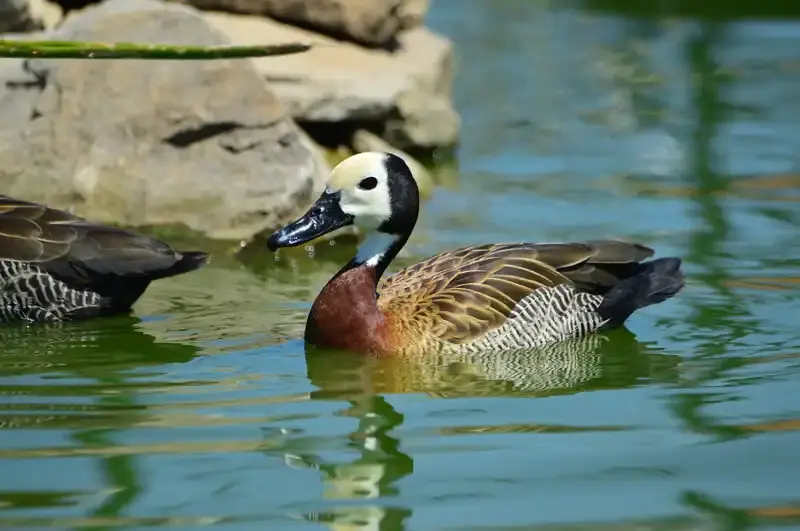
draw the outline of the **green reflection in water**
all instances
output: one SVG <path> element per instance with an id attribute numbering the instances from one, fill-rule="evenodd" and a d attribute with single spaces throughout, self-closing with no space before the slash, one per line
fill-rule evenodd
<path id="1" fill-rule="evenodd" d="M 110 493 L 99 506 L 91 511 L 91 518 L 102 521 L 112 521 L 125 514 L 125 509 L 132 504 L 141 493 L 143 488 L 136 470 L 136 458 L 130 455 L 107 456 L 98 460 L 98 464 L 101 469 L 104 482 Z M 109 447 L 115 445 L 114 435 L 119 429 L 91 429 L 76 431 L 73 436 L 74 440 L 82 446 L 87 448 L 96 447 Z M 99 405 L 117 408 L 134 409 L 135 400 L 131 396 L 124 394 L 114 396 L 99 398 Z M 106 377 L 98 379 L 98 384 L 111 387 L 126 384 L 124 377 Z M 110 525 L 99 527 L 99 529 L 112 529 Z M 98 529 L 95 525 L 83 529 Z"/>
<path id="2" fill-rule="evenodd" d="M 218 260 L 207 270 L 153 290 L 138 309 L 152 320 L 122 319 L 75 326 L 0 329 L 0 460 L 41 459 L 42 475 L 50 457 L 71 465 L 82 459 L 101 472 L 94 488 L 68 482 L 24 492 L 0 477 L 0 527 L 118 528 L 223 526 L 249 516 L 262 526 L 322 523 L 333 529 L 430 529 L 424 513 L 454 523 L 450 529 L 737 529 L 800 524 L 800 509 L 789 478 L 793 461 L 772 453 L 793 446 L 800 423 L 786 388 L 768 388 L 769 382 L 797 375 L 796 333 L 780 323 L 785 302 L 796 296 L 797 247 L 767 242 L 757 251 L 759 235 L 741 234 L 742 219 L 797 226 L 797 176 L 747 176 L 783 185 L 758 192 L 743 188 L 740 174 L 726 175 L 728 153 L 720 145 L 727 124 L 759 118 L 760 94 L 751 92 L 746 113 L 725 98 L 741 84 L 742 69 L 726 71 L 720 52 L 730 50 L 731 21 L 744 15 L 735 4 L 727 4 L 724 20 L 673 20 L 671 16 L 709 5 L 683 2 L 635 2 L 649 17 L 618 16 L 626 2 L 597 2 L 577 17 L 561 4 L 523 0 L 472 3 L 469 19 L 458 18 L 467 8 L 458 0 L 451 32 L 463 36 L 460 92 L 475 89 L 462 105 L 466 122 L 462 175 L 435 196 L 407 254 L 399 262 L 405 265 L 433 252 L 473 240 L 538 237 L 581 238 L 596 229 L 642 238 L 683 255 L 691 274 L 688 289 L 673 304 L 648 311 L 635 323 L 639 338 L 627 330 L 498 359 L 493 356 L 382 361 L 302 348 L 298 341 L 309 302 L 324 282 L 353 253 L 353 237 L 283 255 L 277 261 L 257 244 L 235 259 Z M 529 457 L 516 443 L 613 436 L 620 455 L 607 455 L 588 445 L 580 449 L 587 470 L 547 476 L 536 500 L 516 498 L 522 490 L 542 486 L 499 462 L 493 489 L 455 507 L 446 500 L 460 485 L 430 488 L 418 441 L 456 454 L 465 470 L 485 457 L 485 440 L 496 441 L 495 454 L 513 464 Z M 610 135 L 620 143 L 645 128 L 666 128 L 679 112 L 664 93 L 675 87 L 691 92 L 684 119 L 692 130 L 682 141 L 688 161 L 685 173 L 654 176 L 605 180 L 620 168 L 588 147 Z M 147 499 L 149 491 L 167 492 L 159 482 L 186 484 L 185 470 L 148 477 L 143 463 L 156 454 L 165 459 L 192 453 L 220 460 L 195 481 L 209 487 L 224 482 L 231 490 L 181 505 Z M 741 277 L 762 264 L 786 276 L 780 292 L 741 288 Z M 593 92 L 560 70 L 588 71 L 611 56 L 608 87 Z M 157 418 L 168 442 L 125 446 L 124 438 L 142 433 L 142 420 Z M 647 44 L 677 50 L 676 77 L 648 60 Z M 574 405 L 577 397 L 602 403 L 609 420 L 592 424 Z M 718 468 L 703 468 L 697 440 L 729 452 Z M 618 494 L 616 511 L 630 516 L 616 520 L 596 516 L 604 509 L 591 499 L 610 492 Z M 615 397 L 638 400 L 644 419 L 633 420 L 613 409 Z M 529 525 L 474 526 L 475 506 L 489 519 L 517 516 Z M 253 482 L 236 458 L 252 454 L 270 467 Z M 321 490 L 318 496 L 287 482 L 302 467 Z M 746 415 L 727 405 L 748 405 L 748 386 L 768 399 Z M 575 524 L 542 525 L 542 519 L 565 517 L 547 506 L 567 505 Z M 591 19 L 584 32 L 563 33 L 563 17 Z M 31 439 L 23 447 L 3 448 L 2 436 L 23 432 Z M 557 418 L 545 421 L 530 413 L 543 404 L 559 405 Z M 566 471 L 570 462 L 558 448 L 537 448 Z M 410 394 L 430 415 L 425 424 L 404 406 Z M 489 416 L 456 418 L 478 398 Z M 265 504 L 264 487 L 291 500 L 277 507 Z M 616 36 L 614 53 L 602 54 L 604 28 Z M 178 418 L 211 439 L 199 441 L 179 429 Z M 591 25 L 599 13 L 621 22 L 618 26 Z M 760 60 L 769 61 L 775 41 L 762 45 Z M 759 346 L 753 335 L 775 335 L 773 344 Z M 573 49 L 583 49 L 590 58 L 571 63 Z M 654 224 L 662 207 L 676 218 Z M 644 180 L 652 195 L 636 194 Z M 564 103 L 572 90 L 586 94 Z M 629 463 L 641 449 L 644 463 Z M 676 317 L 662 308 L 688 310 Z M 769 0 L 748 9 L 766 11 Z M 430 508 L 433 497 L 446 509 Z M 62 435 L 71 445 L 53 442 Z M 168 369 L 174 378 L 158 379 Z"/>

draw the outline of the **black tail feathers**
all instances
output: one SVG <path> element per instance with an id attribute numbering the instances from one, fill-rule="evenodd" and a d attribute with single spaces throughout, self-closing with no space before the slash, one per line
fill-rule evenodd
<path id="1" fill-rule="evenodd" d="M 209 254 L 204 252 L 191 251 L 187 252 L 181 252 L 181 259 L 176 262 L 169 270 L 170 274 L 165 276 L 171 276 L 188 272 L 198 269 L 208 263 L 209 259 Z"/>
<path id="2" fill-rule="evenodd" d="M 177 253 L 179 257 L 170 267 L 153 272 L 149 275 L 148 282 L 151 281 L 170 277 L 186 273 L 198 269 L 206 264 L 209 260 L 209 254 L 204 252 L 192 252 L 181 252 Z"/>
<path id="3" fill-rule="evenodd" d="M 103 315 L 110 315 L 129 312 L 132 306 L 141 296 L 148 287 L 151 281 L 167 278 L 195 270 L 206 264 L 209 259 L 209 254 L 202 252 L 180 252 L 176 261 L 170 266 L 162 269 L 152 270 L 145 275 L 133 275 L 104 277 L 98 278 L 90 288 L 103 297 L 101 305 Z M 77 313 L 71 318 L 84 318 L 88 316 Z"/>
<path id="4" fill-rule="evenodd" d="M 685 283 L 681 269 L 681 259 L 674 257 L 667 257 L 640 264 L 642 268 L 634 275 L 622 281 L 607 293 L 598 310 L 602 317 L 609 320 L 606 327 L 620 326 L 633 312 L 640 308 L 659 303 L 674 296 L 684 287 Z"/>

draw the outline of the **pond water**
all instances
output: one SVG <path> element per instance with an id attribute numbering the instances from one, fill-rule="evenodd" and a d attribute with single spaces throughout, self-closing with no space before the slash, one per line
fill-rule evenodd
<path id="1" fill-rule="evenodd" d="M 300 253 L 275 259 L 265 249 L 244 260 L 219 255 L 205 270 L 153 285 L 132 316 L 59 328 L 4 328 L 0 338 L 0 529 L 143 529 L 152 528 L 397 530 L 484 529 L 767 529 L 800 526 L 800 335 L 797 309 L 800 284 L 800 21 L 733 13 L 725 20 L 672 16 L 667 7 L 653 19 L 628 18 L 601 5 L 578 9 L 573 4 L 530 0 L 434 0 L 429 25 L 454 39 L 458 52 L 455 98 L 463 119 L 463 143 L 457 154 L 458 171 L 444 171 L 403 259 L 404 264 L 459 245 L 497 241 L 545 241 L 616 237 L 636 240 L 684 259 L 688 285 L 676 298 L 638 312 L 623 330 L 579 344 L 557 346 L 521 359 L 442 365 L 305 354 L 301 337 L 306 312 L 318 290 L 352 250 L 347 245 L 318 246 L 312 261 Z"/>

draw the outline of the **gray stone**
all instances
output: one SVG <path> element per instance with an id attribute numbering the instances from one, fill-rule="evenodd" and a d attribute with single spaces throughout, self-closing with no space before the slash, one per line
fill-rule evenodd
<path id="1" fill-rule="evenodd" d="M 321 190 L 330 169 L 320 153 L 287 114 L 278 97 L 264 83 L 249 60 L 197 61 L 89 60 L 1 60 L 0 65 L 0 177 L 4 194 L 45 202 L 97 220 L 131 226 L 183 224 L 212 238 L 243 239 L 282 224 L 302 212 Z M 50 37 L 71 40 L 128 41 L 207 45 L 230 43 L 190 7 L 146 0 L 112 0 L 71 16 Z"/>
<path id="2" fill-rule="evenodd" d="M 0 0 L 0 33 L 26 31 L 36 29 L 40 29 L 33 17 L 29 5 L 28 0 Z"/>
<path id="3" fill-rule="evenodd" d="M 311 42 L 316 45 L 310 52 L 296 55 L 255 59 L 258 68 L 298 122 L 337 124 L 343 122 L 372 122 L 386 127 L 385 138 L 399 148 L 433 148 L 454 145 L 458 139 L 460 120 L 452 105 L 451 94 L 453 71 L 452 44 L 446 39 L 421 26 L 399 34 L 400 47 L 394 52 L 365 48 L 351 43 L 339 41 L 271 20 L 220 13 L 208 13 L 207 18 L 213 25 L 239 44 L 256 44 L 266 40 Z"/>
<path id="4" fill-rule="evenodd" d="M 63 10 L 61 6 L 56 3 L 50 2 L 46 0 L 30 0 L 30 9 L 32 17 L 36 22 L 36 24 L 44 29 L 51 29 L 57 26 L 63 20 Z"/>
<path id="5" fill-rule="evenodd" d="M 302 26 L 324 33 L 372 47 L 384 47 L 392 45 L 401 31 L 421 24 L 429 6 L 427 0 L 181 0 L 198 8 L 253 15 L 263 15 L 285 22 Z"/>
<path id="6" fill-rule="evenodd" d="M 52 29 L 63 19 L 63 10 L 59 5 L 45 0 L 0 0 L 0 33 L 3 39 L 14 40 L 25 40 L 33 38 L 43 38 L 43 35 L 38 35 L 39 30 Z"/>
<path id="7" fill-rule="evenodd" d="M 407 0 L 398 7 L 398 16 L 401 20 L 400 25 L 401 30 L 410 29 L 424 24 L 425 19 L 429 6 L 429 0 Z"/>

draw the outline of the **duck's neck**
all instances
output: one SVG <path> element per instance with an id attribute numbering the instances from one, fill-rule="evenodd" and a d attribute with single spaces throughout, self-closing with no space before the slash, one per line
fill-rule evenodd
<path id="1" fill-rule="evenodd" d="M 390 234 L 376 231 L 369 234 L 358 248 L 356 255 L 339 273 L 358 267 L 370 267 L 375 269 L 376 273 L 376 286 L 381 277 L 391 262 L 397 255 L 408 240 L 408 235 L 399 234 Z"/>
<path id="2" fill-rule="evenodd" d="M 376 232 L 369 235 L 359 247 L 356 256 L 335 275 L 321 291 L 311 308 L 306 326 L 306 340 L 316 345 L 349 350 L 375 353 L 381 351 L 389 333 L 384 315 L 378 307 L 376 288 L 382 275 L 408 239 L 408 235 L 392 235 Z"/>

